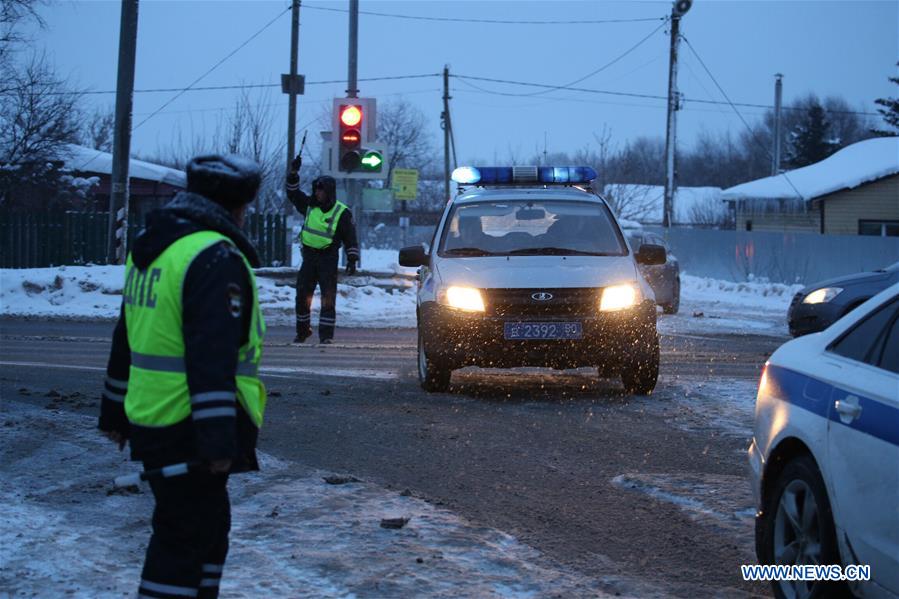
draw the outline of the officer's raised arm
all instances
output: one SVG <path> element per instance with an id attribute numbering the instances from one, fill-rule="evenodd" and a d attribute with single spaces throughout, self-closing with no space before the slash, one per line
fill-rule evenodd
<path id="1" fill-rule="evenodd" d="M 301 155 L 297 155 L 291 163 L 289 171 L 286 178 L 286 188 L 287 198 L 301 214 L 306 215 L 310 205 L 312 197 L 303 192 L 299 187 L 299 171 L 302 164 L 302 159 Z"/>

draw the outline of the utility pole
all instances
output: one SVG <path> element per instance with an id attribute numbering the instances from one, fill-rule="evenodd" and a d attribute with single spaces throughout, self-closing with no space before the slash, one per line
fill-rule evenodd
<path id="1" fill-rule="evenodd" d="M 107 264 L 124 263 L 126 253 L 129 200 L 129 170 L 133 96 L 136 54 L 136 44 L 138 20 L 138 0 L 122 0 L 121 7 L 119 54 L 114 124 L 113 157 L 109 211 Z"/>
<path id="2" fill-rule="evenodd" d="M 676 114 L 680 107 L 680 95 L 677 89 L 677 55 L 679 43 L 679 25 L 681 17 L 689 10 L 692 4 L 692 0 L 679 0 L 673 4 L 671 18 L 669 76 L 666 139 L 666 163 L 665 168 L 666 174 L 664 192 L 663 218 L 662 225 L 667 228 L 672 225 L 673 207 L 673 202 L 676 190 Z"/>
<path id="3" fill-rule="evenodd" d="M 299 90 L 294 82 L 297 81 L 299 29 L 299 13 L 301 0 L 293 0 L 292 5 L 291 33 L 290 52 L 290 71 L 289 75 L 291 84 L 288 88 L 289 98 L 288 121 L 287 160 L 287 165 L 288 169 L 296 154 L 296 117 L 297 97 Z"/>
<path id="4" fill-rule="evenodd" d="M 445 200 L 448 204 L 450 200 L 450 133 L 451 131 L 449 113 L 449 68 L 446 64 L 443 71 L 443 83 L 444 87 L 443 102 L 443 112 L 441 115 L 441 124 L 444 131 L 444 182 Z"/>
<path id="5" fill-rule="evenodd" d="M 782 133 L 781 129 L 782 125 L 781 115 L 782 99 L 782 81 L 783 75 L 778 72 L 775 76 L 775 94 L 774 127 L 772 176 L 777 175 L 780 171 L 781 153 Z"/>

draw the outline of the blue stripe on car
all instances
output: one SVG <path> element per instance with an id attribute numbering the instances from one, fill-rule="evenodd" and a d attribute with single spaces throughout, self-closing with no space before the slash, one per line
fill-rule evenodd
<path id="1" fill-rule="evenodd" d="M 872 436 L 891 444 L 899 446 L 899 408 L 881 402 L 840 388 L 814 378 L 780 366 L 769 365 L 767 369 L 767 383 L 771 395 L 819 416 L 826 418 L 835 423 Z M 857 397 L 862 410 L 860 416 L 848 424 L 842 422 L 840 415 L 833 407 L 835 401 L 845 399 L 851 395 Z"/>

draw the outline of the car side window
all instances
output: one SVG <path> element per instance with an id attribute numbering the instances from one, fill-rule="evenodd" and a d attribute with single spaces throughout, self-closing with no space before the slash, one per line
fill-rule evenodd
<path id="1" fill-rule="evenodd" d="M 848 358 L 873 365 L 878 365 L 881 349 L 889 326 L 899 310 L 899 300 L 894 300 L 870 315 L 830 346 L 829 351 Z"/>
<path id="2" fill-rule="evenodd" d="M 886 336 L 879 364 L 880 368 L 899 374 L 899 318 L 894 318 L 892 325 Z"/>

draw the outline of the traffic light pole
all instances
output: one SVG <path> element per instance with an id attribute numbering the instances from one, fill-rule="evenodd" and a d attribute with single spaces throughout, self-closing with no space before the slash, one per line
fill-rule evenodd
<path id="1" fill-rule="evenodd" d="M 113 155 L 109 209 L 107 264 L 124 263 L 126 249 L 129 200 L 129 172 L 133 95 L 136 53 L 136 41 L 138 21 L 138 0 L 121 0 L 121 11 L 118 68 L 114 124 Z M 117 223 L 118 208 L 122 207 L 123 223 Z M 120 232 L 117 245 L 117 231 Z"/>
<path id="2" fill-rule="evenodd" d="M 346 93 L 348 98 L 358 98 L 357 74 L 358 62 L 358 32 L 359 0 L 349 0 L 349 12 L 348 81 Z M 363 242 L 366 230 L 366 225 L 361 200 L 361 185 L 356 179 L 347 179 L 346 184 L 348 199 L 351 209 L 356 217 L 357 229 L 360 246 Z M 359 264 L 361 268 L 361 255 Z"/>

